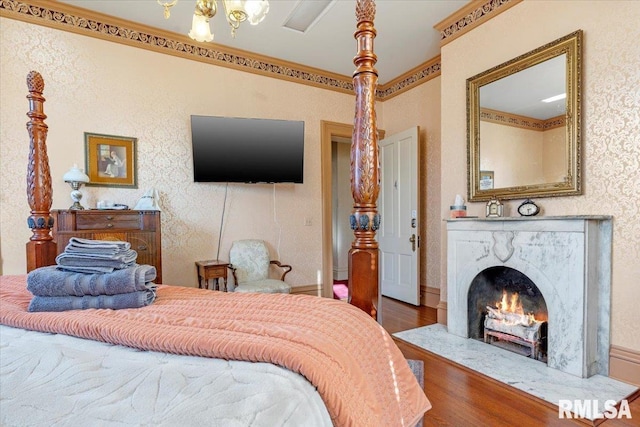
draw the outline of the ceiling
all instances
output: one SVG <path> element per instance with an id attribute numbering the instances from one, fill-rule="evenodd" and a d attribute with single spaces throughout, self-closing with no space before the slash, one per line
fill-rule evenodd
<path id="1" fill-rule="evenodd" d="M 551 102 L 542 100 L 564 94 L 566 97 L 567 85 L 566 69 L 567 55 L 562 54 L 485 85 L 479 88 L 480 103 L 481 107 L 510 113 L 541 120 L 547 120 L 562 115 L 566 113 L 566 101 L 564 97 Z"/>
<path id="2" fill-rule="evenodd" d="M 218 14 L 211 20 L 215 43 L 347 76 L 351 75 L 355 68 L 353 61 L 356 51 L 356 43 L 353 34 L 356 28 L 355 0 L 333 0 L 305 33 L 282 27 L 299 3 L 310 3 L 318 0 L 270 0 L 270 9 L 264 21 L 254 27 L 244 22 L 237 31 L 235 39 L 231 37 L 231 30 L 221 11 L 223 4 L 218 0 Z M 376 65 L 381 85 L 387 82 L 440 54 L 440 34 L 433 26 L 467 4 L 469 0 L 377 0 L 374 24 L 378 35 L 373 49 L 379 59 Z M 165 19 L 163 7 L 155 0 L 58 0 L 61 2 L 180 34 L 187 34 L 190 29 L 196 0 L 178 0 L 176 5 L 171 8 L 169 19 Z"/>

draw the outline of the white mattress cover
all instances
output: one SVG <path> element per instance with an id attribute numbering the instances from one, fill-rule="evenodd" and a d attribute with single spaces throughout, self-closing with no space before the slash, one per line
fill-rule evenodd
<path id="1" fill-rule="evenodd" d="M 243 426 L 332 426 L 330 417 L 318 392 L 303 376 L 272 364 L 204 358 L 145 351 L 62 335 L 29 331 L 0 325 L 0 425 L 5 426 L 222 426 L 226 427 Z"/>

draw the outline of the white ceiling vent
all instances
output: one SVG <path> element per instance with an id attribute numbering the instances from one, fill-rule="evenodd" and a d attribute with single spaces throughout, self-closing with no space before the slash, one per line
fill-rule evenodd
<path id="1" fill-rule="evenodd" d="M 310 29 L 328 10 L 329 8 L 336 0 L 300 0 L 294 8 L 291 13 L 285 21 L 283 27 L 299 32 L 304 33 Z"/>

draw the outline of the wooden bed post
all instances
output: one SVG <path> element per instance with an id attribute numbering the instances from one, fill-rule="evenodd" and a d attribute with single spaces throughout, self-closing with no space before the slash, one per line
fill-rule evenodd
<path id="1" fill-rule="evenodd" d="M 44 88 L 44 82 L 42 76 L 37 71 L 30 71 L 27 77 L 29 107 L 27 128 L 30 136 L 30 145 L 27 176 L 27 192 L 28 200 L 31 210 L 31 214 L 28 218 L 28 225 L 32 230 L 30 241 L 26 244 L 27 264 L 27 272 L 43 266 L 55 264 L 56 246 L 50 233 L 53 225 L 53 219 L 50 214 L 50 210 L 52 203 L 52 191 L 51 178 L 46 146 L 46 140 L 48 128 L 44 121 L 48 117 L 44 114 L 43 105 L 45 99 L 42 95 Z"/>
<path id="2" fill-rule="evenodd" d="M 376 206 L 380 186 L 378 151 L 378 140 L 375 110 L 375 99 L 378 75 L 374 66 L 378 59 L 373 51 L 373 41 L 376 35 L 374 26 L 375 6 L 374 0 L 357 0 L 356 9 L 357 29 L 354 35 L 357 41 L 358 51 L 354 61 L 356 68 L 353 77 L 356 100 L 355 116 L 351 150 L 351 189 L 354 202 L 354 211 L 350 218 L 351 227 L 354 231 L 355 239 L 349 252 L 349 302 L 368 313 L 376 320 L 378 312 L 379 287 L 379 251 L 375 235 L 381 221 Z"/>

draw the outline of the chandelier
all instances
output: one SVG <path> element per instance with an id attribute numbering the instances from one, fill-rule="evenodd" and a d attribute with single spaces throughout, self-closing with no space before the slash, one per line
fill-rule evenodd
<path id="1" fill-rule="evenodd" d="M 269 4 L 268 0 L 221 0 L 224 8 L 225 16 L 231 28 L 232 37 L 235 37 L 235 33 L 242 22 L 247 21 L 252 25 L 256 25 L 264 19 L 269 10 Z M 217 7 L 216 0 L 196 0 L 196 4 L 192 22 L 192 26 L 188 35 L 193 39 L 200 42 L 208 42 L 212 41 L 214 37 L 211 31 L 209 20 L 214 17 L 217 11 Z M 174 6 L 178 0 L 173 0 L 165 2 L 158 0 L 156 1 L 163 7 L 165 20 L 170 17 L 170 8 Z"/>

